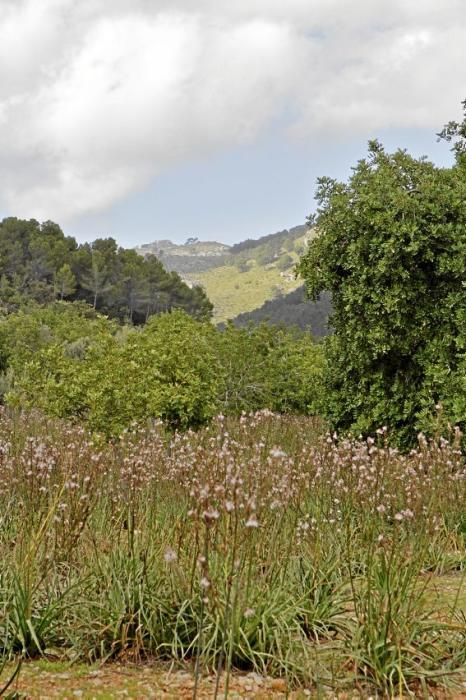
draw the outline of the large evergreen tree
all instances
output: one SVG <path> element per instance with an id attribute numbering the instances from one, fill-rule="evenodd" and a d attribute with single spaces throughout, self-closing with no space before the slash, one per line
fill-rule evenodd
<path id="1" fill-rule="evenodd" d="M 462 147 L 456 146 L 456 164 L 450 168 L 439 168 L 425 159 L 415 159 L 403 150 L 389 155 L 378 142 L 370 142 L 368 157 L 358 162 L 347 184 L 327 178 L 319 179 L 317 194 L 318 209 L 315 221 L 319 233 L 298 265 L 310 295 L 314 300 L 323 289 L 332 292 L 334 336 L 329 339 L 326 378 L 327 393 L 326 412 L 334 427 L 341 430 L 349 429 L 367 434 L 386 424 L 400 444 L 406 446 L 412 441 L 417 429 L 426 427 L 436 403 L 444 399 L 447 387 L 445 376 L 457 371 L 461 358 L 466 305 L 466 170 Z M 448 134 L 461 137 L 461 125 L 451 125 Z"/>

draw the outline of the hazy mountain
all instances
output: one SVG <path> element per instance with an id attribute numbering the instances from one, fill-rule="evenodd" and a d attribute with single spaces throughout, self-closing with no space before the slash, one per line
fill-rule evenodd
<path id="1" fill-rule="evenodd" d="M 302 281 L 295 277 L 294 266 L 305 249 L 308 241 L 313 235 L 313 231 L 303 225 L 264 236 L 258 239 L 249 239 L 231 246 L 214 241 L 210 242 L 202 242 L 194 238 L 188 239 L 184 245 L 175 244 L 168 240 L 161 240 L 140 246 L 136 251 L 143 255 L 155 254 L 168 270 L 177 272 L 189 284 L 201 285 L 214 305 L 214 320 L 219 322 L 235 318 L 239 315 L 260 308 L 267 301 L 288 294 L 302 285 Z"/>
<path id="2" fill-rule="evenodd" d="M 161 240 L 146 244 L 135 249 L 138 253 L 145 256 L 151 254 L 156 255 L 163 263 L 167 270 L 177 272 L 182 275 L 205 271 L 213 267 L 217 267 L 222 264 L 224 257 L 230 252 L 230 246 L 216 242 L 209 242 L 199 241 L 195 238 L 189 238 L 185 244 L 176 244 L 168 240 Z"/>

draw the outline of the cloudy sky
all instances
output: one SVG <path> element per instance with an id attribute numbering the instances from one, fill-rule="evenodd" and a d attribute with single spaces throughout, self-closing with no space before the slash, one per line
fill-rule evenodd
<path id="1" fill-rule="evenodd" d="M 183 241 L 188 235 L 233 242 L 299 224 L 312 209 L 315 177 L 325 174 L 346 178 L 352 164 L 364 155 L 366 140 L 377 136 L 390 148 L 401 146 L 443 164 L 451 160 L 447 146 L 436 143 L 435 134 L 447 120 L 461 117 L 460 101 L 466 97 L 466 0 L 286 0 L 125 0 L 0 0 L 0 215 L 56 220 L 65 231 L 81 240 L 110 235 L 126 246 L 161 238 Z"/>

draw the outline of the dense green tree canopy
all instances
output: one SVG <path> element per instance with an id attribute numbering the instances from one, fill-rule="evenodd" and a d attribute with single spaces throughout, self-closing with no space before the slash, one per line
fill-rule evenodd
<path id="1" fill-rule="evenodd" d="M 80 245 L 71 237 L 65 237 L 59 226 L 50 221 L 40 224 L 34 220 L 26 221 L 11 217 L 0 222 L 0 311 L 9 312 L 17 310 L 24 303 L 33 301 L 42 304 L 51 303 L 54 299 L 79 300 L 85 301 L 97 310 L 121 321 L 128 321 L 138 324 L 144 323 L 151 315 L 175 308 L 180 308 L 196 318 L 211 318 L 212 306 L 201 287 L 189 288 L 176 273 L 166 271 L 161 262 L 154 256 L 142 257 L 134 251 L 121 248 L 112 238 L 102 239 Z"/>
<path id="2" fill-rule="evenodd" d="M 465 339 L 466 279 L 466 168 L 461 154 L 452 168 L 439 168 L 425 159 L 416 159 L 401 150 L 389 155 L 378 142 L 370 142 L 368 157 L 357 164 L 347 184 L 327 178 L 319 179 L 317 193 L 318 211 L 315 220 L 319 234 L 311 243 L 299 266 L 310 296 L 315 299 L 322 290 L 331 291 L 334 311 L 332 321 L 335 333 L 328 343 L 326 378 L 326 413 L 335 427 L 369 433 L 387 424 L 401 444 L 409 444 L 417 429 L 429 427 L 435 404 L 445 399 L 445 377 L 459 371 L 461 345 Z"/>
<path id="3" fill-rule="evenodd" d="M 265 407 L 281 413 L 314 414 L 319 413 L 321 398 L 321 379 L 324 360 L 321 346 L 315 343 L 310 334 L 297 329 L 263 323 L 259 324 L 250 324 L 244 328 L 238 328 L 230 324 L 215 336 L 217 355 L 221 360 L 221 377 L 219 399 L 222 410 L 226 413 L 256 410 Z"/>

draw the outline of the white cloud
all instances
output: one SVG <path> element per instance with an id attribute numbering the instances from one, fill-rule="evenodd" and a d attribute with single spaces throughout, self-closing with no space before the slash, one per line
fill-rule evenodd
<path id="1" fill-rule="evenodd" d="M 370 0 L 287 0 L 196 0 L 47 0 L 0 0 L 0 200 L 8 210 L 21 216 L 50 217 L 63 222 L 88 211 L 103 209 L 145 184 L 151 178 L 177 162 L 253 140 L 270 121 L 285 113 L 294 115 L 287 134 L 308 140 L 390 127 L 429 127 L 435 130 L 457 113 L 466 83 L 465 37 L 466 23 L 463 0 L 432 1 L 398 0 L 389 4 Z"/>

